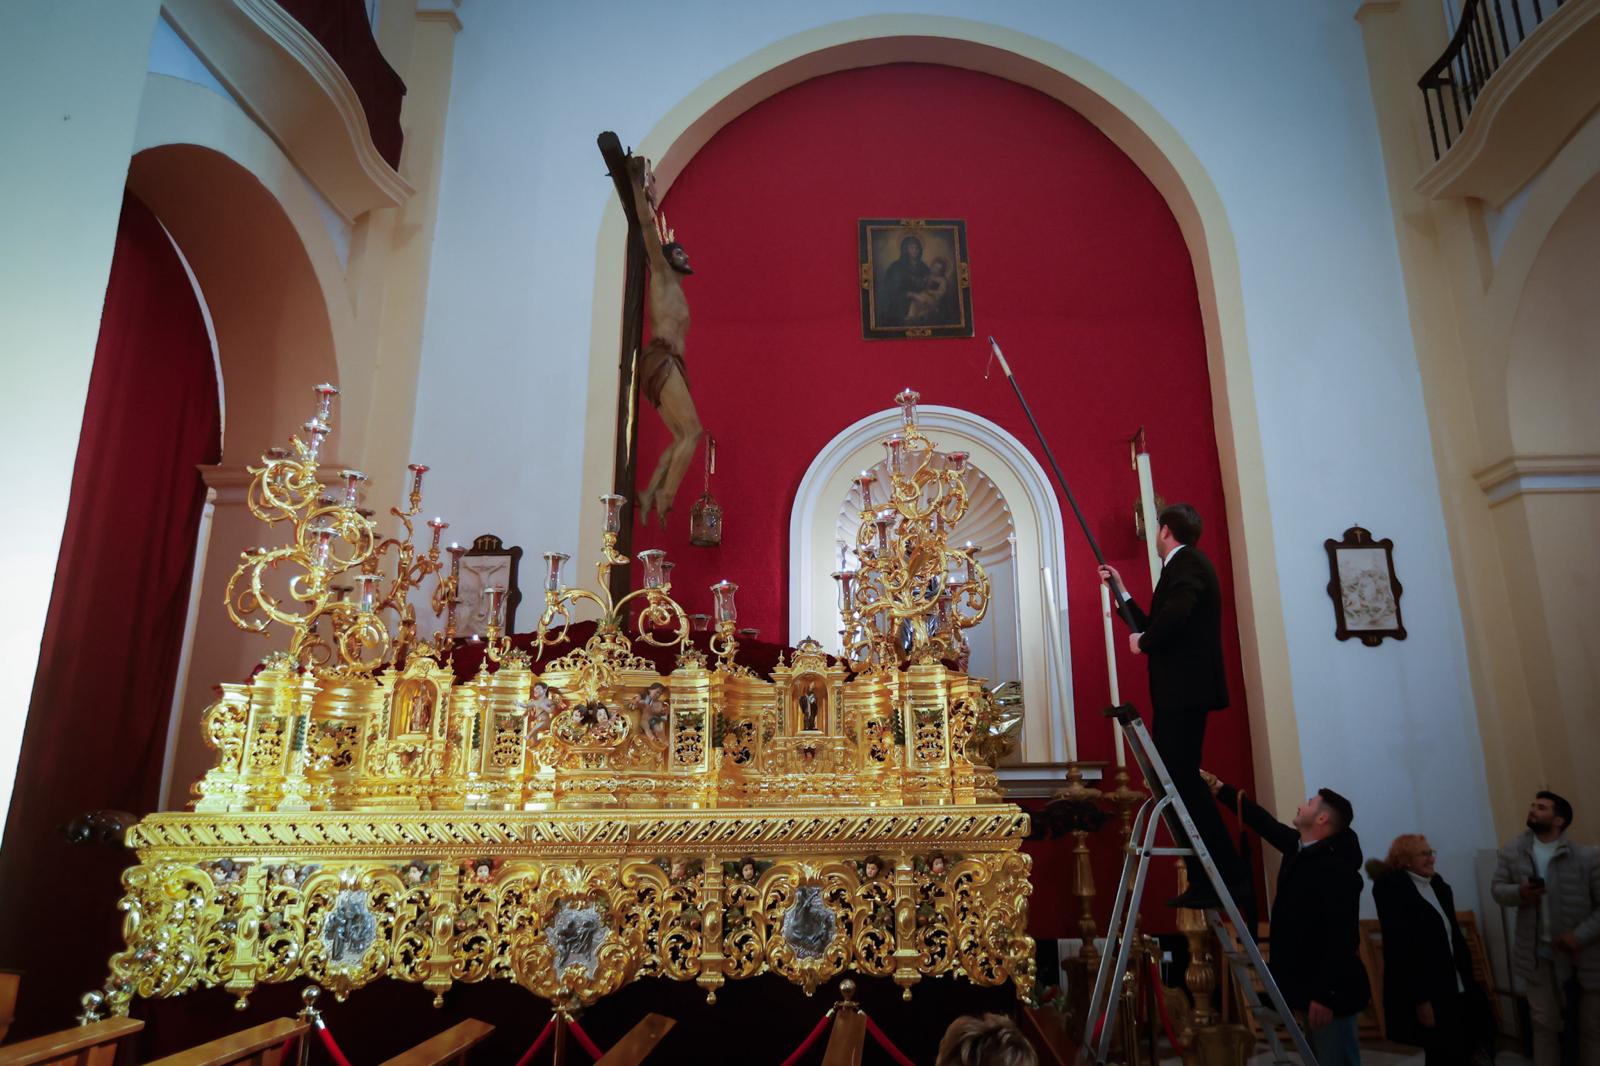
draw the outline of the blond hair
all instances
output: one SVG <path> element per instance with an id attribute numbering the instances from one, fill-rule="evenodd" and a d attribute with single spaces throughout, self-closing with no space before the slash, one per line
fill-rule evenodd
<path id="1" fill-rule="evenodd" d="M 1018 1026 L 1009 1016 L 993 1013 L 980 1016 L 962 1016 L 951 1023 L 939 1045 L 936 1066 L 1038 1066 L 1037 1056 Z"/>
<path id="2" fill-rule="evenodd" d="M 1427 839 L 1423 834 L 1403 834 L 1395 838 L 1384 861 L 1388 869 L 1396 871 L 1408 867 L 1412 860 L 1426 850 Z"/>

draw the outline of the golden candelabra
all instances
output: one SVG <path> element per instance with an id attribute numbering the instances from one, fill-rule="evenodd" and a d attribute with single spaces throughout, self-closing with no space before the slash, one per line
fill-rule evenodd
<path id="1" fill-rule="evenodd" d="M 905 663 L 926 664 L 963 659 L 965 646 L 961 631 L 979 623 L 986 613 L 991 585 L 972 544 L 951 548 L 947 536 L 968 509 L 967 452 L 938 453 L 915 422 L 919 394 L 908 388 L 895 396 L 904 420 L 900 432 L 883 439 L 890 485 L 881 503 L 876 496 L 878 477 L 864 470 L 855 481 L 862 501 L 855 554 L 860 568 L 835 572 L 844 629 L 841 634 L 842 648 L 854 668 L 865 671 L 892 670 Z"/>
<path id="2" fill-rule="evenodd" d="M 247 551 L 226 593 L 234 622 L 249 630 L 288 629 L 289 651 L 270 654 L 249 682 L 225 685 L 202 721 L 217 762 L 194 787 L 194 811 L 151 814 L 127 833 L 139 861 L 124 874 L 125 943 L 87 1014 L 126 1013 L 133 999 L 220 985 L 242 998 L 258 985 L 306 979 L 341 996 L 382 976 L 421 983 L 440 997 L 455 984 L 510 979 L 568 1010 L 648 975 L 697 982 L 712 1000 L 724 981 L 776 971 L 809 992 L 844 970 L 892 978 L 906 991 L 925 976 L 950 975 L 1031 994 L 1035 961 L 1026 928 L 1029 859 L 1019 850 L 1029 817 L 1001 799 L 988 753 L 1001 714 L 979 682 L 941 662 L 987 605 L 988 581 L 969 551 L 949 549 L 943 535 L 965 507 L 960 458 L 936 455 L 914 426 L 914 394 L 901 394 L 907 420 L 887 523 L 851 617 L 861 635 L 848 662 L 834 659 L 806 638 L 763 679 L 739 663 L 734 583 L 712 586 L 713 615 L 688 615 L 672 595 L 671 564 L 658 549 L 638 553 L 642 587 L 614 601 L 609 591 L 624 500 L 608 495 L 596 591 L 566 585 L 564 552 L 547 552 L 543 610 L 529 644 L 501 631 L 506 588 L 488 587 L 485 657 L 476 675 L 459 682 L 450 660 L 462 548 L 440 549 L 441 519 L 426 551 L 410 545 L 424 468 L 416 466 L 400 537 L 380 541 L 359 502 L 363 476 L 348 470 L 332 493 L 320 481 L 317 455 L 331 431 L 333 387 L 322 386 L 305 432 L 252 468 L 251 510 L 270 526 L 287 522 L 288 545 Z M 431 575 L 443 630 L 419 642 L 409 593 Z M 582 647 L 566 648 L 580 606 L 600 615 Z M 635 652 L 635 641 L 678 653 L 669 675 Z M 711 664 L 690 639 L 708 633 Z M 891 653 L 898 624 L 908 654 Z"/>

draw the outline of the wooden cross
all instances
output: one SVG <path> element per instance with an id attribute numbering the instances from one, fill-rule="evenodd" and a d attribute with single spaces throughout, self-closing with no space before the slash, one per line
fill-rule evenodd
<path id="1" fill-rule="evenodd" d="M 637 438 L 635 430 L 639 411 L 638 385 L 634 371 L 638 353 L 642 345 L 646 270 L 646 258 L 640 220 L 637 215 L 627 163 L 629 155 L 614 132 L 605 131 L 598 136 L 597 143 L 620 200 L 628 228 L 619 366 L 619 378 L 612 492 L 629 500 L 626 515 L 618 534 L 617 551 L 631 557 L 632 508 L 636 498 Z M 630 576 L 626 567 L 617 567 L 611 571 L 611 595 L 618 600 L 629 592 Z"/>

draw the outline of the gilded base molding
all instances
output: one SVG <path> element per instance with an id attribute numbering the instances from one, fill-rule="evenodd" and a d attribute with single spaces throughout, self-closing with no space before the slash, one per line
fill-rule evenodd
<path id="1" fill-rule="evenodd" d="M 509 979 L 557 1006 L 583 1007 L 644 976 L 697 981 L 712 1002 L 724 981 L 775 971 L 810 992 L 844 971 L 892 978 L 907 994 L 923 977 L 954 976 L 992 987 L 1012 982 L 1020 999 L 1031 995 L 1035 979 L 1034 942 L 1025 934 L 1030 860 L 1019 849 L 1028 817 L 1012 804 L 944 808 L 852 808 L 601 812 L 160 814 L 146 818 L 127 834 L 140 859 L 123 877 L 124 949 L 112 957 L 101 1010 L 125 1015 L 134 996 L 163 997 L 219 986 L 244 999 L 257 985 L 307 979 L 343 997 L 383 976 L 419 983 L 441 996 L 456 984 Z"/>

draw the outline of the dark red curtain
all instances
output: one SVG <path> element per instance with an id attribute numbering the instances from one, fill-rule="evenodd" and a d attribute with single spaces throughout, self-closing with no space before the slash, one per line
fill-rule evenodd
<path id="1" fill-rule="evenodd" d="M 13 1036 L 70 1026 L 78 995 L 102 982 L 106 958 L 119 944 L 119 877 L 132 858 L 119 847 L 70 845 L 58 829 L 85 810 L 105 809 L 147 812 L 156 808 L 168 721 L 189 596 L 193 556 L 205 490 L 196 466 L 220 461 L 221 416 L 211 347 L 194 290 L 164 230 L 147 207 L 128 195 L 121 216 L 79 443 L 69 505 L 0 861 L 0 966 L 24 971 Z"/>

